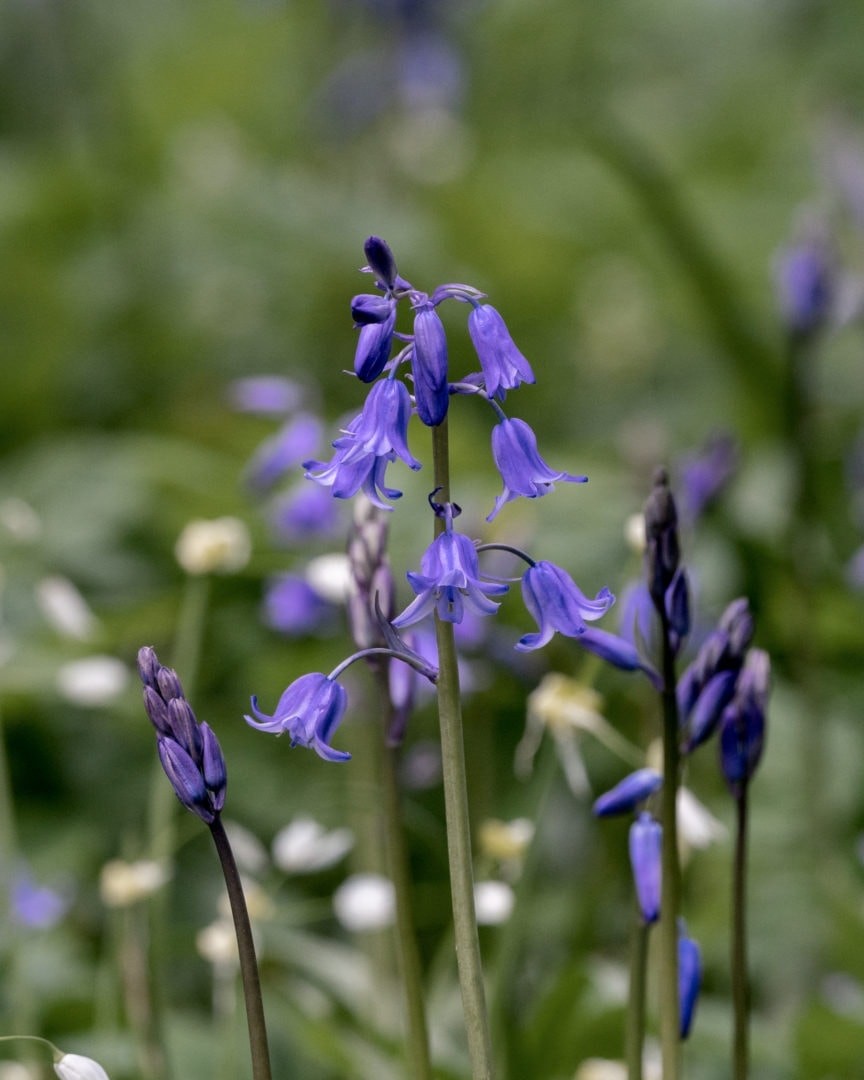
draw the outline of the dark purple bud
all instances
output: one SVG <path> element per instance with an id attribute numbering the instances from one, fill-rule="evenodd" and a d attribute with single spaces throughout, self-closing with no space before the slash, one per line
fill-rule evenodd
<path id="1" fill-rule="evenodd" d="M 390 248 L 384 240 L 375 236 L 369 236 L 364 245 L 364 251 L 370 268 L 383 288 L 390 291 L 397 281 L 398 273 L 394 257 Z"/>
<path id="2" fill-rule="evenodd" d="M 770 659 L 763 650 L 754 649 L 749 652 L 739 677 L 734 699 L 723 713 L 719 735 L 721 770 L 734 797 L 739 797 L 758 766 L 763 750 L 768 696 L 770 691 Z"/>
<path id="3" fill-rule="evenodd" d="M 395 308 L 395 300 L 374 294 L 359 294 L 351 300 L 351 312 L 355 323 L 362 326 L 381 323 L 387 320 Z"/>
<path id="4" fill-rule="evenodd" d="M 655 769 L 643 768 L 628 775 L 614 787 L 599 797 L 595 802 L 593 808 L 594 815 L 598 817 L 612 816 L 633 811 L 638 805 L 657 791 L 662 785 L 662 777 Z"/>
<path id="5" fill-rule="evenodd" d="M 701 646 L 693 665 L 695 677 L 697 681 L 699 691 L 712 676 L 720 669 L 738 666 L 731 663 L 728 632 L 717 629 L 710 633 Z"/>
<path id="6" fill-rule="evenodd" d="M 389 359 L 392 343 L 396 317 L 395 304 L 389 315 L 383 322 L 367 324 L 361 327 L 355 352 L 354 368 L 357 375 L 363 382 L 372 382 L 382 373 Z"/>
<path id="7" fill-rule="evenodd" d="M 684 514 L 691 524 L 695 523 L 703 513 L 722 493 L 736 473 L 739 465 L 739 449 L 734 437 L 724 432 L 712 434 L 700 451 L 682 463 L 680 470 L 680 488 Z"/>
<path id="8" fill-rule="evenodd" d="M 629 834 L 629 852 L 637 898 L 642 916 L 646 924 L 651 924 L 659 918 L 661 894 L 661 866 L 662 826 L 648 813 L 643 811 L 632 825 Z"/>
<path id="9" fill-rule="evenodd" d="M 692 1024 L 701 983 L 701 956 L 699 947 L 695 940 L 688 938 L 685 933 L 679 931 L 678 946 L 679 1009 L 680 1013 L 680 1037 L 683 1041 L 688 1037 Z"/>
<path id="10" fill-rule="evenodd" d="M 689 632 L 690 626 L 690 615 L 689 588 L 686 574 L 683 569 L 679 567 L 666 594 L 665 601 L 670 628 L 676 636 L 679 645 Z"/>
<path id="11" fill-rule="evenodd" d="M 173 731 L 167 705 L 157 691 L 150 685 L 145 685 L 143 692 L 144 705 L 148 716 L 158 733 L 164 736 L 173 736 Z"/>
<path id="12" fill-rule="evenodd" d="M 679 563 L 680 553 L 678 538 L 678 521 L 675 502 L 669 487 L 667 471 L 661 467 L 656 470 L 654 477 L 654 485 L 645 507 L 646 559 L 646 579 L 651 596 L 657 610 L 663 613 L 666 591 L 673 579 Z"/>
<path id="13" fill-rule="evenodd" d="M 160 667 L 156 677 L 157 688 L 163 699 L 166 703 L 174 699 L 183 698 L 184 696 L 182 685 L 176 673 L 173 669 L 165 667 Z"/>
<path id="14" fill-rule="evenodd" d="M 777 288 L 780 311 L 789 329 L 794 333 L 801 335 L 811 334 L 822 326 L 829 315 L 833 291 L 833 271 L 823 246 L 817 243 L 810 242 L 801 244 L 784 253 L 780 258 L 777 270 Z"/>
<path id="15" fill-rule="evenodd" d="M 749 600 L 745 597 L 741 597 L 730 603 L 724 611 L 718 623 L 719 628 L 728 634 L 728 646 L 730 656 L 737 667 L 742 662 L 745 654 L 752 640 L 754 629 L 754 623 L 752 615 L 749 609 Z"/>
<path id="16" fill-rule="evenodd" d="M 157 678 L 161 665 L 154 649 L 149 647 L 143 647 L 139 650 L 137 659 L 138 669 L 141 680 L 144 685 L 155 688 L 157 685 Z"/>
<path id="17" fill-rule="evenodd" d="M 167 707 L 171 729 L 171 737 L 182 746 L 198 765 L 202 763 L 203 748 L 201 735 L 198 723 L 190 705 L 184 698 L 175 698 L 168 702 Z"/>
<path id="18" fill-rule="evenodd" d="M 448 363 L 446 335 L 442 322 L 433 306 L 427 302 L 417 308 L 414 321 L 413 372 L 415 404 L 419 418 L 427 426 L 433 427 L 441 424 L 447 413 L 449 404 Z"/>
<path id="19" fill-rule="evenodd" d="M 621 670 L 634 671 L 644 667 L 642 660 L 636 647 L 633 643 L 616 634 L 593 627 L 587 627 L 577 638 L 579 645 Z"/>
<path id="20" fill-rule="evenodd" d="M 186 750 L 171 738 L 160 738 L 157 743 L 160 760 L 164 770 L 178 798 L 184 806 L 206 823 L 211 824 L 215 819 L 215 815 L 203 776 L 199 769 Z"/>
<path id="21" fill-rule="evenodd" d="M 227 772 L 224 757 L 215 734 L 206 722 L 201 722 L 200 730 L 203 747 L 201 770 L 206 787 L 210 793 L 213 809 L 217 812 L 221 811 L 224 805 L 227 782 Z"/>
<path id="22" fill-rule="evenodd" d="M 694 705 L 690 719 L 690 733 L 686 748 L 687 752 L 691 753 L 711 736 L 719 723 L 724 710 L 733 697 L 738 677 L 737 670 L 723 670 L 712 676 L 700 693 Z"/>
<path id="23" fill-rule="evenodd" d="M 700 684 L 697 674 L 696 662 L 688 666 L 678 681 L 676 693 L 679 717 L 679 723 L 683 726 L 686 722 L 698 697 L 700 690 Z"/>

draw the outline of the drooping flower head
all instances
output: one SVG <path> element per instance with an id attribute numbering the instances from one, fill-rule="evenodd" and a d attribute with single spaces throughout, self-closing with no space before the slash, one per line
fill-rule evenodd
<path id="1" fill-rule="evenodd" d="M 563 569 L 548 561 L 543 560 L 532 564 L 522 577 L 522 592 L 526 608 L 538 624 L 539 632 L 525 635 L 519 640 L 516 648 L 523 651 L 541 648 L 549 642 L 556 631 L 568 637 L 578 637 L 586 631 L 586 622 L 599 619 L 614 603 L 615 598 L 608 588 L 602 588 L 593 600 L 586 597 L 573 580 Z"/>
<path id="2" fill-rule="evenodd" d="M 528 362 L 516 346 L 500 313 L 492 305 L 475 303 L 468 318 L 468 329 L 481 365 L 487 393 L 491 397 L 503 401 L 507 390 L 513 389 L 523 382 L 534 383 L 535 377 Z"/>
<path id="3" fill-rule="evenodd" d="M 341 684 L 321 673 L 311 673 L 300 677 L 287 687 L 281 696 L 274 713 L 268 717 L 257 708 L 257 697 L 252 696 L 252 711 L 257 719 L 245 715 L 246 722 L 259 730 L 278 735 L 289 734 L 291 746 L 303 746 L 313 749 L 322 758 L 329 761 L 343 761 L 351 758 L 349 753 L 333 749 L 329 744 L 329 740 L 341 722 L 347 706 L 347 693 Z"/>
<path id="4" fill-rule="evenodd" d="M 407 578 L 417 597 L 392 623 L 396 628 L 413 624 L 434 611 L 443 622 L 460 623 L 466 610 L 478 615 L 493 615 L 500 605 L 489 597 L 503 595 L 510 587 L 505 583 L 483 579 L 480 574 L 478 553 L 470 538 L 453 530 L 451 508 L 445 508 L 446 529 L 435 539 L 422 556 L 420 573 L 408 572 Z"/>
<path id="5" fill-rule="evenodd" d="M 492 521 L 505 504 L 521 496 L 527 498 L 537 498 L 549 493 L 556 481 L 587 483 L 587 476 L 577 476 L 561 471 L 552 470 L 539 454 L 536 437 L 530 426 L 520 419 L 511 419 L 504 417 L 492 430 L 492 447 L 493 457 L 504 484 L 503 493 L 496 498 L 495 507 L 485 520 Z"/>
<path id="6" fill-rule="evenodd" d="M 344 433 L 332 443 L 336 452 L 329 463 L 310 461 L 304 463 L 307 478 L 331 489 L 336 498 L 349 498 L 362 490 L 373 504 L 384 509 L 391 509 L 385 498 L 393 499 L 401 497 L 402 492 L 387 487 L 384 482 L 387 464 L 399 457 L 414 471 L 422 466 L 411 454 L 407 445 L 407 426 L 411 413 L 410 395 L 402 381 L 388 378 L 375 383 L 370 390 L 362 411 L 349 424 Z"/>

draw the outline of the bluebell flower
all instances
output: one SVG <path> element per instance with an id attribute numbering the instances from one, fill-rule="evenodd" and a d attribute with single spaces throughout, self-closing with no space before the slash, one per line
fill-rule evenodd
<path id="1" fill-rule="evenodd" d="M 701 450 L 686 459 L 680 467 L 682 509 L 691 527 L 717 498 L 735 475 L 739 464 L 739 447 L 734 437 L 727 433 L 720 432 L 711 436 Z"/>
<path id="2" fill-rule="evenodd" d="M 322 598 L 301 575 L 290 573 L 284 573 L 270 580 L 266 586 L 264 600 L 264 622 L 273 629 L 289 637 L 300 637 L 316 633 L 332 618 L 335 609 L 333 604 Z"/>
<path id="3" fill-rule="evenodd" d="M 661 898 L 662 860 L 662 827 L 648 812 L 642 812 L 632 824 L 629 834 L 629 854 L 639 908 L 645 923 L 650 924 L 659 919 Z"/>
<path id="4" fill-rule="evenodd" d="M 318 418 L 308 413 L 299 413 L 283 425 L 279 431 L 259 446 L 246 468 L 246 483 L 258 490 L 270 488 L 285 474 L 315 453 L 322 439 L 322 424 Z"/>
<path id="5" fill-rule="evenodd" d="M 691 753 L 699 746 L 709 739 L 715 730 L 727 706 L 733 697 L 738 677 L 738 671 L 726 669 L 718 672 L 709 679 L 697 698 L 689 717 L 689 735 L 686 747 L 687 753 Z"/>
<path id="6" fill-rule="evenodd" d="M 697 942 L 687 936 L 681 919 L 679 928 L 678 947 L 679 1008 L 680 1014 L 680 1039 L 687 1039 L 691 1029 L 701 983 L 701 953 Z"/>
<path id="7" fill-rule="evenodd" d="M 577 476 L 561 471 L 553 471 L 539 455 L 536 437 L 530 426 L 520 419 L 504 418 L 492 430 L 492 450 L 495 464 L 503 480 L 504 490 L 496 499 L 495 507 L 486 520 L 491 522 L 506 503 L 521 496 L 527 498 L 536 498 L 551 492 L 556 481 L 587 483 L 587 476 Z"/>
<path id="8" fill-rule="evenodd" d="M 375 276 L 377 282 L 381 288 L 389 291 L 393 289 L 398 279 L 398 273 L 395 258 L 388 244 L 382 238 L 372 235 L 364 243 L 364 252 L 368 261 L 368 268 Z"/>
<path id="9" fill-rule="evenodd" d="M 333 496 L 340 498 L 350 498 L 361 489 L 373 504 L 384 509 L 391 509 L 381 496 L 392 499 L 402 496 L 400 491 L 387 488 L 384 483 L 386 466 L 398 456 L 414 471 L 422 466 L 411 454 L 407 445 L 407 427 L 411 412 L 410 396 L 404 384 L 396 379 L 386 379 L 373 384 L 361 413 L 352 420 L 344 434 L 332 442 L 336 452 L 329 463 L 310 461 L 304 463 L 307 478 L 332 488 Z"/>
<path id="10" fill-rule="evenodd" d="M 503 400 L 507 390 L 515 388 L 521 383 L 535 383 L 535 377 L 529 364 L 514 343 L 500 313 L 493 306 L 474 304 L 468 319 L 468 329 L 483 372 L 486 390 L 490 397 Z"/>
<path id="11" fill-rule="evenodd" d="M 437 426 L 445 419 L 449 405 L 448 360 L 446 336 L 443 325 L 433 305 L 427 300 L 419 303 L 415 309 L 412 369 L 415 401 L 418 418 L 427 426 Z"/>
<path id="12" fill-rule="evenodd" d="M 748 654 L 738 679 L 734 698 L 723 714 L 720 724 L 720 757 L 722 772 L 734 796 L 739 796 L 751 778 L 761 758 L 764 742 L 767 706 L 770 689 L 770 658 L 762 649 L 752 649 Z"/>
<path id="13" fill-rule="evenodd" d="M 143 647 L 138 654 L 139 673 L 144 685 L 143 694 L 145 709 L 157 733 L 157 748 L 163 768 L 180 802 L 207 824 L 212 824 L 224 806 L 227 783 L 227 775 L 224 758 L 216 736 L 206 723 L 199 723 L 184 695 L 182 686 L 176 672 L 161 665 L 153 648 Z"/>
<path id="14" fill-rule="evenodd" d="M 822 243 L 810 241 L 798 244 L 782 254 L 778 261 L 776 280 L 779 308 L 788 328 L 794 333 L 803 335 L 812 333 L 824 323 L 829 313 L 833 294 L 833 270 Z"/>
<path id="15" fill-rule="evenodd" d="M 483 580 L 480 576 L 478 553 L 468 536 L 454 532 L 449 518 L 447 528 L 435 539 L 421 557 L 421 573 L 409 572 L 406 576 L 417 598 L 393 621 L 393 627 L 404 627 L 417 622 L 433 611 L 444 621 L 460 624 L 466 611 L 481 615 L 495 614 L 500 604 L 488 597 L 504 595 L 509 587 L 505 583 Z"/>
<path id="16" fill-rule="evenodd" d="M 611 789 L 599 797 L 594 803 L 593 812 L 598 818 L 632 812 L 641 803 L 662 787 L 663 778 L 656 770 L 649 768 L 642 768 L 631 773 Z"/>
<path id="17" fill-rule="evenodd" d="M 593 601 L 587 598 L 572 579 L 563 569 L 548 561 L 539 561 L 530 566 L 522 577 L 522 592 L 526 608 L 538 624 L 539 632 L 525 635 L 517 643 L 516 648 L 523 651 L 536 649 L 546 645 L 556 631 L 568 637 L 578 637 L 586 631 L 586 622 L 598 619 L 611 607 L 615 598 L 608 588 L 602 588 Z"/>
<path id="18" fill-rule="evenodd" d="M 297 382 L 283 376 L 269 375 L 247 377 L 235 380 L 230 384 L 228 392 L 230 402 L 233 408 L 239 411 L 265 415 L 288 414 L 300 404 L 304 393 Z"/>
<path id="19" fill-rule="evenodd" d="M 289 545 L 302 544 L 312 539 L 331 538 L 341 531 L 340 514 L 331 494 L 322 486 L 308 483 L 301 479 L 296 485 L 272 502 L 269 509 L 269 521 L 276 543 Z"/>
<path id="20" fill-rule="evenodd" d="M 365 383 L 373 382 L 383 371 L 390 356 L 396 320 L 396 305 L 392 302 L 390 312 L 384 320 L 379 322 L 370 322 L 361 326 L 355 351 L 354 368 L 356 375 Z"/>
<path id="21" fill-rule="evenodd" d="M 10 888 L 11 913 L 15 920 L 21 924 L 36 929 L 47 929 L 57 924 L 62 918 L 70 907 L 71 898 L 50 887 L 37 885 L 32 879 L 28 871 L 22 868 L 15 875 Z"/>
<path id="22" fill-rule="evenodd" d="M 634 643 L 619 635 L 593 627 L 586 627 L 577 639 L 579 645 L 613 666 L 626 671 L 645 670 L 654 683 L 657 676 L 653 669 L 647 666 Z"/>
<path id="23" fill-rule="evenodd" d="M 376 294 L 358 294 L 351 300 L 351 311 L 355 324 L 363 326 L 385 322 L 393 312 L 396 302 L 393 298 Z"/>
<path id="24" fill-rule="evenodd" d="M 341 684 L 321 673 L 309 673 L 295 680 L 283 693 L 272 717 L 258 711 L 256 697 L 252 697 L 252 711 L 257 719 L 245 715 L 246 722 L 259 730 L 280 735 L 287 733 L 290 737 L 290 745 L 309 747 L 327 761 L 343 761 L 351 758 L 349 753 L 333 749 L 329 744 L 330 739 L 342 720 L 347 706 L 347 693 Z"/>

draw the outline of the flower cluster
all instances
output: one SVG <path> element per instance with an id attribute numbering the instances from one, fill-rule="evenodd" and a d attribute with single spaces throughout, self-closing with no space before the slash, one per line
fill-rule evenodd
<path id="1" fill-rule="evenodd" d="M 354 374 L 371 388 L 362 410 L 332 444 L 335 452 L 329 462 L 305 461 L 306 476 L 331 490 L 336 498 L 349 498 L 362 490 L 374 504 L 386 508 L 403 493 L 385 484 L 386 467 L 398 458 L 414 470 L 421 468 L 407 446 L 407 424 L 414 413 L 428 428 L 440 425 L 448 414 L 451 394 L 480 394 L 496 411 L 497 423 L 492 432 L 492 454 L 505 486 L 487 520 L 492 520 L 506 503 L 518 497 L 535 498 L 550 492 L 557 481 L 584 483 L 587 478 L 552 469 L 540 456 L 535 435 L 525 421 L 508 418 L 501 407 L 509 390 L 536 380 L 528 362 L 516 346 L 500 313 L 473 286 L 453 283 L 438 286 L 431 294 L 418 290 L 399 275 L 391 249 L 379 237 L 370 237 L 364 246 L 368 264 L 363 270 L 373 275 L 378 292 L 356 295 L 350 305 L 358 336 L 354 360 Z M 450 375 L 447 336 L 437 309 L 447 299 L 469 304 L 468 329 L 480 369 L 455 381 Z M 398 307 L 403 301 L 411 310 L 411 333 L 396 330 Z M 404 366 L 411 388 L 402 380 Z M 400 347 L 391 359 L 394 343 Z"/>
<path id="2" fill-rule="evenodd" d="M 163 768 L 178 798 L 183 805 L 208 825 L 214 822 L 224 806 L 227 778 L 224 758 L 216 736 L 205 722 L 198 722 L 186 698 L 176 672 L 161 665 L 152 647 L 143 647 L 138 653 L 138 669 L 142 681 L 145 710 L 157 733 L 157 748 Z"/>
<path id="3" fill-rule="evenodd" d="M 437 428 L 447 416 L 452 395 L 480 396 L 495 413 L 490 450 L 504 487 L 487 519 L 491 521 L 515 498 L 535 499 L 549 493 L 557 481 L 584 483 L 588 478 L 551 468 L 540 455 L 535 432 L 521 419 L 507 417 L 502 407 L 508 391 L 535 380 L 530 365 L 516 346 L 501 315 L 474 286 L 446 283 L 426 294 L 400 276 L 391 249 L 374 235 L 365 242 L 366 273 L 372 274 L 377 291 L 355 295 L 350 304 L 357 335 L 353 373 L 370 388 L 362 408 L 332 443 L 334 453 L 329 461 L 304 460 L 305 476 L 339 500 L 359 496 L 361 509 L 350 543 L 349 621 L 358 651 L 328 676 L 318 672 L 295 680 L 284 692 L 272 716 L 259 711 L 254 697 L 249 724 L 268 733 L 289 733 L 291 745 L 310 747 L 328 761 L 346 761 L 350 755 L 333 749 L 329 741 L 346 711 L 346 694 L 337 681 L 339 671 L 362 655 L 380 664 L 384 653 L 405 662 L 408 674 L 389 677 L 394 722 L 389 738 L 398 742 L 412 700 L 415 672 L 435 682 L 437 666 L 399 634 L 433 615 L 443 622 L 460 625 L 466 617 L 494 615 L 510 585 L 483 574 L 479 555 L 491 548 L 505 549 L 528 564 L 521 581 L 524 603 L 539 630 L 522 636 L 515 648 L 524 651 L 544 647 L 556 632 L 572 638 L 590 633 L 587 624 L 600 618 L 615 601 L 606 587 L 589 599 L 562 568 L 501 544 L 479 545 L 453 526 L 460 510 L 456 503 L 428 501 L 442 525 L 422 557 L 419 570 L 406 574 L 415 599 L 393 618 L 393 586 L 376 515 L 403 494 L 386 483 L 386 468 L 398 459 L 415 471 L 422 467 L 408 446 L 408 424 L 415 414 L 424 426 Z M 448 299 L 470 305 L 467 324 L 480 370 L 454 381 L 449 368 L 447 336 L 437 308 Z M 268 477 L 296 452 L 296 435 L 291 428 L 258 463 L 257 473 Z M 411 333 L 396 329 L 400 306 L 410 308 Z M 631 667 L 642 664 L 631 647 Z M 603 632 L 598 631 L 597 651 L 604 647 Z"/>

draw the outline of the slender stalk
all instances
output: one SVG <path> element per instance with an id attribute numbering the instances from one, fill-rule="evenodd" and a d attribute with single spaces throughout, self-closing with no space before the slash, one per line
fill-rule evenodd
<path id="1" fill-rule="evenodd" d="M 458 971 L 473 1080 L 491 1080 L 494 1075 L 491 1041 L 474 904 L 474 884 L 459 680 L 453 626 L 435 616 L 439 667 L 437 688 L 450 877 Z M 440 491 L 442 501 L 450 501 L 448 432 L 446 421 L 432 429 L 435 485 Z M 442 531 L 444 523 L 436 516 L 436 535 Z"/>
<path id="2" fill-rule="evenodd" d="M 663 646 L 663 691 L 662 695 L 664 780 L 661 792 L 662 858 L 661 916 L 659 924 L 660 944 L 660 1025 L 663 1080 L 678 1080 L 680 1065 L 680 1014 L 678 976 L 678 930 L 677 921 L 680 904 L 680 872 L 678 856 L 677 819 L 677 793 L 680 764 L 679 729 L 674 654 L 670 638 L 670 628 L 665 612 L 660 612 Z"/>
<path id="3" fill-rule="evenodd" d="M 221 818 L 217 816 L 210 828 L 222 867 L 230 903 L 237 941 L 247 1018 L 253 1074 L 254 1080 L 271 1080 L 271 1070 L 263 1003 L 257 962 L 249 917 L 238 869 Z"/>
<path id="4" fill-rule="evenodd" d="M 745 782 L 736 801 L 737 824 L 733 874 L 731 964 L 734 1022 L 733 1055 L 735 1080 L 746 1080 L 748 1074 L 749 1040 L 749 996 L 746 931 L 746 872 L 747 850 L 748 786 Z"/>
<path id="5" fill-rule="evenodd" d="M 631 936 L 629 986 L 625 1036 L 626 1058 L 628 1080 L 642 1080 L 643 1070 L 643 1051 L 645 1028 L 646 983 L 649 933 L 650 928 L 643 920 L 637 905 L 634 909 Z"/>
<path id="6" fill-rule="evenodd" d="M 430 1057 L 421 964 L 416 935 L 412 885 L 408 861 L 401 797 L 397 781 L 396 750 L 382 745 L 381 776 L 383 782 L 386 841 L 389 874 L 394 886 L 396 901 L 396 930 L 398 954 L 405 999 L 404 1007 L 407 1032 L 406 1049 L 411 1080 L 432 1080 L 433 1074 Z"/>

